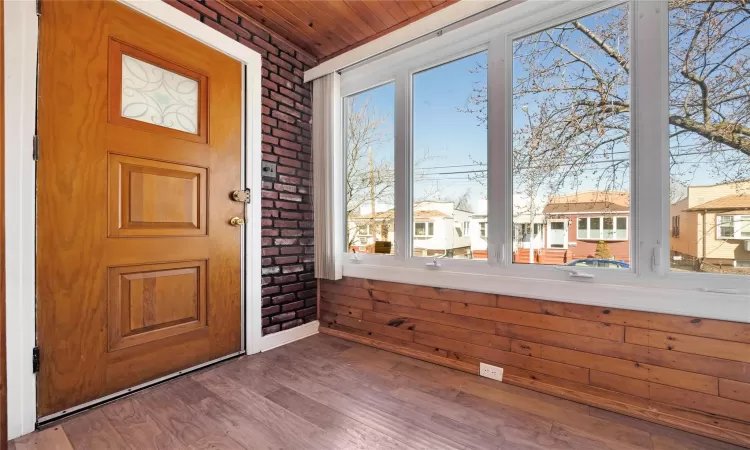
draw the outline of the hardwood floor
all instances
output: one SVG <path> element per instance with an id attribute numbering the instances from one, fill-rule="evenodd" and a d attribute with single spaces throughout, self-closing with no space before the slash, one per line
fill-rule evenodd
<path id="1" fill-rule="evenodd" d="M 494 381 L 329 336 L 317 335 L 262 354 L 237 359 L 138 393 L 65 420 L 55 426 L 10 442 L 10 450 L 40 449 L 294 449 L 582 449 L 725 450 L 739 447 Z"/>

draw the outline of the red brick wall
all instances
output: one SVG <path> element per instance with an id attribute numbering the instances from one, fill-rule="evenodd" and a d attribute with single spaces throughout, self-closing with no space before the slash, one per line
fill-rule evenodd
<path id="1" fill-rule="evenodd" d="M 219 3 L 211 0 L 164 0 L 174 7 L 260 53 L 263 66 L 262 92 L 263 110 L 262 123 L 263 159 L 277 164 L 277 179 L 263 182 L 262 202 L 263 270 L 263 335 L 285 330 L 316 319 L 317 293 L 313 264 L 313 233 L 311 153 L 311 112 L 312 102 L 311 85 L 303 83 L 303 72 L 317 63 L 312 57 L 293 48 L 252 21 Z"/>

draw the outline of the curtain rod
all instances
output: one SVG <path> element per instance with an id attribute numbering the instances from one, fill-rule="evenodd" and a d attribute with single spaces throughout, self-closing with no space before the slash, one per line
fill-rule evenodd
<path id="1" fill-rule="evenodd" d="M 509 8 L 525 2 L 526 0 L 505 0 L 505 1 L 482 11 L 469 16 L 446 25 L 436 30 L 429 32 L 393 47 L 382 51 L 337 70 L 339 74 L 356 68 L 399 51 L 409 48 L 434 38 L 442 36 L 445 33 L 462 27 Z"/>

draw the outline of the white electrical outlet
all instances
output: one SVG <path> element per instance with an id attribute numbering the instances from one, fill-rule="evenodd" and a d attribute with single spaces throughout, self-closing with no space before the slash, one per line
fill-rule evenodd
<path id="1" fill-rule="evenodd" d="M 499 381 L 502 381 L 503 377 L 503 368 L 499 367 L 480 362 L 480 376 L 486 377 L 492 379 Z"/>

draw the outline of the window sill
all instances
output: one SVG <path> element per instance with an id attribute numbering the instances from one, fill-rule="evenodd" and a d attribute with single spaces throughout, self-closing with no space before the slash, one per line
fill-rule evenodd
<path id="1" fill-rule="evenodd" d="M 750 295 L 707 292 L 694 289 L 680 289 L 670 286 L 660 287 L 642 280 L 633 273 L 626 274 L 628 282 L 616 283 L 588 279 L 576 280 L 568 279 L 564 272 L 556 271 L 560 279 L 484 273 L 472 273 L 459 271 L 467 266 L 447 264 L 439 269 L 440 275 L 435 274 L 435 268 L 413 267 L 397 264 L 392 260 L 385 266 L 369 259 L 353 263 L 348 261 L 343 264 L 343 276 L 445 288 L 531 298 L 545 300 L 677 315 L 700 318 L 750 323 Z M 543 274 L 549 274 L 550 270 L 545 270 Z"/>

